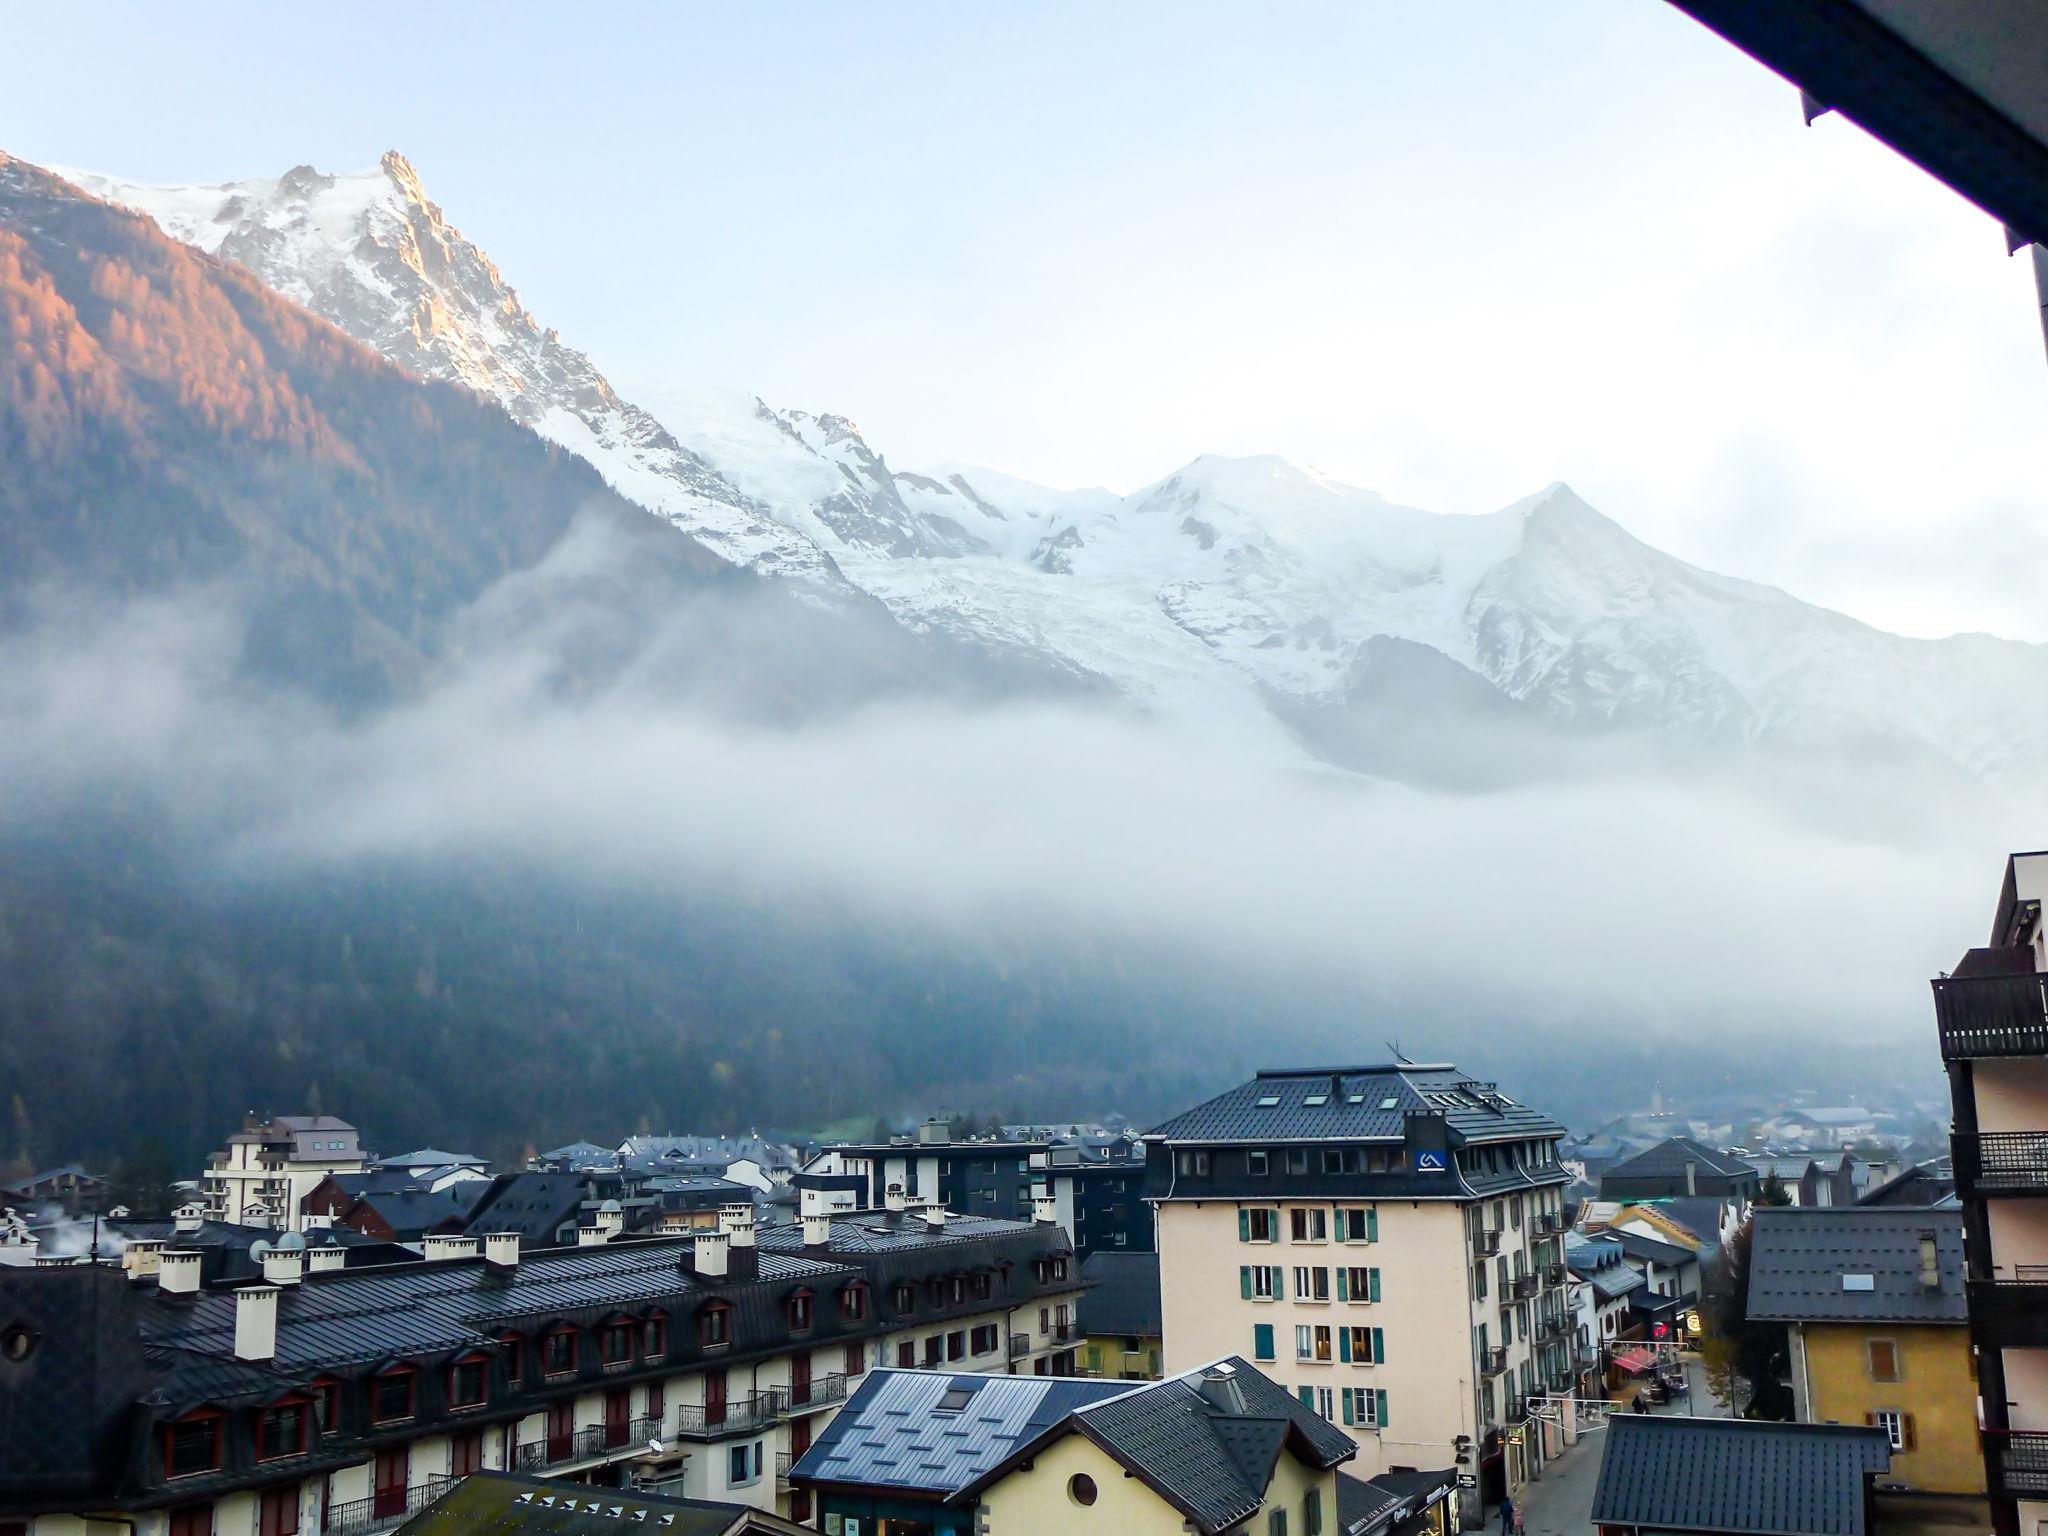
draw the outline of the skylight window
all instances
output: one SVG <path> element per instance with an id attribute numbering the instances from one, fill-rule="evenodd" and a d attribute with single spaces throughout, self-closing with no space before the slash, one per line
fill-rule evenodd
<path id="1" fill-rule="evenodd" d="M 942 1396 L 936 1406 L 937 1412 L 961 1412 L 968 1406 L 974 1394 L 973 1388 L 954 1387 L 948 1389 Z"/>
<path id="2" fill-rule="evenodd" d="M 1280 1099 L 1278 1095 L 1262 1095 L 1256 1099 L 1256 1107 L 1268 1108 L 1278 1106 Z"/>
<path id="3" fill-rule="evenodd" d="M 1362 1093 L 1352 1093 L 1347 1096 L 1347 1103 L 1353 1105 L 1361 1104 L 1366 1096 Z"/>
<path id="4" fill-rule="evenodd" d="M 1874 1292 L 1874 1275 L 1867 1273 L 1844 1273 L 1841 1277 L 1841 1287 L 1844 1292 Z"/>
<path id="5" fill-rule="evenodd" d="M 1304 1107 L 1317 1107 L 1327 1104 L 1329 1095 L 1323 1093 L 1304 1096 L 1303 1103 Z"/>
<path id="6" fill-rule="evenodd" d="M 1398 1107 L 1398 1098 L 1394 1096 L 1388 1096 L 1381 1099 L 1378 1107 L 1382 1110 L 1391 1110 Z"/>

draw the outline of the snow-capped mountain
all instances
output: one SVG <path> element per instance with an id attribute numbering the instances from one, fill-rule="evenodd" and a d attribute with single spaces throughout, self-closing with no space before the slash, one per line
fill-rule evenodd
<path id="1" fill-rule="evenodd" d="M 396 152 L 371 171 L 332 177 L 302 166 L 277 179 L 202 188 L 141 187 L 91 173 L 65 172 L 86 190 L 150 214 L 173 236 L 248 267 L 275 288 L 420 374 L 463 382 L 597 467 L 616 488 L 735 562 L 827 601 L 879 600 L 910 626 L 937 628 L 1102 677 L 1148 710 L 1189 711 L 1316 741 L 1308 722 L 1373 708 L 1390 667 L 1411 678 L 1405 699 L 1488 698 L 1561 730 L 1643 728 L 1687 741 L 1923 754 L 1990 776 L 2048 763 L 2048 720 L 2015 702 L 2048 697 L 2048 649 L 1972 635 L 1930 642 L 1892 636 L 1767 587 L 1703 571 L 1649 548 L 1559 484 L 1491 515 L 1450 517 L 1400 506 L 1281 458 L 1202 458 L 1135 494 L 1057 490 L 960 465 L 895 472 L 845 416 L 776 409 L 747 394 L 713 391 L 667 396 L 651 412 L 621 398 L 591 361 L 530 315 L 488 257 L 450 224 Z"/>

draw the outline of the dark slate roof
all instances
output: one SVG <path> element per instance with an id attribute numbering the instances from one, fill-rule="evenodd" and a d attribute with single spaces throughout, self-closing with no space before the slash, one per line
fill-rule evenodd
<path id="1" fill-rule="evenodd" d="M 562 1226 L 575 1222 L 587 1193 L 587 1182 L 580 1172 L 507 1174 L 496 1177 L 472 1209 L 465 1228 L 467 1233 L 517 1232 L 526 1243 L 542 1246 L 553 1245 Z"/>
<path id="2" fill-rule="evenodd" d="M 1448 1065 L 1397 1064 L 1393 1065 L 1269 1071 L 1147 1131 L 1147 1140 L 1270 1143 L 1294 1140 L 1401 1140 L 1407 1114 L 1442 1112 L 1451 1132 L 1469 1142 L 1563 1136 L 1563 1126 Z M 1260 1105 L 1263 1098 L 1277 1099 L 1273 1105 Z"/>
<path id="3" fill-rule="evenodd" d="M 1683 1226 L 1700 1240 L 1703 1253 L 1710 1253 L 1719 1247 L 1722 1213 L 1729 1202 L 1714 1196 L 1676 1196 L 1648 1198 L 1630 1201 L 1630 1205 L 1651 1208 Z"/>
<path id="4" fill-rule="evenodd" d="M 739 1504 L 664 1497 L 633 1490 L 593 1487 L 487 1471 L 469 1475 L 399 1529 L 406 1536 L 612 1536 L 624 1527 L 654 1536 L 750 1536 L 754 1533 L 800 1532 L 805 1528 Z"/>
<path id="5" fill-rule="evenodd" d="M 586 1160 L 597 1163 L 608 1163 L 616 1159 L 617 1155 L 614 1149 L 600 1146 L 586 1141 L 576 1141 L 540 1154 L 540 1160 L 547 1161 L 581 1162 Z"/>
<path id="6" fill-rule="evenodd" d="M 1423 1526 L 1418 1517 L 1450 1494 L 1456 1485 L 1456 1468 L 1437 1471 L 1387 1472 L 1365 1481 L 1340 1470 L 1337 1476 L 1337 1522 L 1343 1536 L 1361 1536 L 1365 1531 L 1399 1522 L 1395 1529 L 1403 1532 Z"/>
<path id="7" fill-rule="evenodd" d="M 430 1147 L 391 1157 L 376 1159 L 376 1166 L 383 1168 L 434 1168 L 473 1165 L 488 1167 L 488 1161 L 471 1154 L 447 1151 Z"/>
<path id="8" fill-rule="evenodd" d="M 948 1243 L 967 1245 L 1032 1230 L 1035 1223 L 973 1215 L 950 1214 L 944 1228 L 932 1230 L 921 1214 L 910 1212 L 868 1211 L 833 1217 L 830 1227 L 830 1247 L 836 1254 L 877 1253 L 903 1249 L 925 1250 Z M 805 1251 L 800 1223 L 761 1230 L 757 1239 L 764 1251 L 799 1252 Z M 1061 1234 L 1064 1248 L 1063 1229 L 1045 1223 L 1046 1234 Z"/>
<path id="9" fill-rule="evenodd" d="M 449 1230 L 460 1230 L 477 1200 L 462 1198 L 452 1191 L 431 1191 L 415 1184 L 396 1189 L 372 1189 L 358 1196 L 358 1203 L 369 1207 L 392 1228 L 394 1235 L 401 1240 L 446 1226 Z M 470 1181 L 479 1196 L 486 1190 L 485 1181 Z"/>
<path id="10" fill-rule="evenodd" d="M 172 1250 L 196 1250 L 202 1254 L 201 1276 L 206 1284 L 259 1278 L 262 1264 L 250 1254 L 256 1241 L 276 1242 L 280 1234 L 272 1228 L 204 1221 L 196 1232 L 179 1232 L 173 1219 L 121 1219 L 102 1222 L 128 1240 L 159 1240 Z M 341 1247 L 347 1250 L 346 1265 L 350 1271 L 367 1266 L 418 1262 L 418 1254 L 400 1245 L 346 1228 L 330 1228 L 304 1234 L 308 1247 Z"/>
<path id="11" fill-rule="evenodd" d="M 1750 1315 L 1762 1321 L 1866 1321 L 1964 1324 L 1967 1320 L 1962 1220 L 1960 1211 L 1858 1206 L 1835 1208 L 1768 1208 L 1756 1211 L 1750 1281 Z M 1931 1291 L 1920 1284 L 1920 1237 L 1929 1231 L 1935 1235 L 1940 1285 Z M 1844 1289 L 1844 1276 L 1870 1276 L 1870 1289 Z"/>
<path id="12" fill-rule="evenodd" d="M 1698 1173 L 1725 1177 L 1754 1178 L 1755 1170 L 1743 1159 L 1718 1152 L 1691 1138 L 1673 1136 L 1609 1168 L 1603 1173 L 1603 1179 L 1684 1179 L 1686 1162 L 1694 1162 Z"/>
<path id="13" fill-rule="evenodd" d="M 1090 1288 L 1079 1305 L 1079 1322 L 1083 1334 L 1158 1337 L 1162 1332 L 1162 1310 L 1158 1254 L 1150 1252 L 1099 1251 L 1088 1256 L 1081 1265 L 1081 1278 Z"/>
<path id="14" fill-rule="evenodd" d="M 1906 1168 L 1888 1180 L 1872 1187 L 1859 1196 L 1857 1203 L 1862 1206 L 1932 1206 L 1957 1207 L 1956 1186 L 1950 1158 L 1943 1157 Z"/>
<path id="15" fill-rule="evenodd" d="M 1236 1395 L 1226 1410 L 1198 1371 L 1136 1388 L 1075 1413 L 1076 1427 L 1175 1506 L 1204 1532 L 1229 1530 L 1260 1509 L 1282 1446 L 1290 1447 L 1312 1465 L 1327 1470 L 1356 1455 L 1356 1443 L 1241 1358 L 1232 1357 L 1217 1364 L 1228 1369 Z"/>
<path id="16" fill-rule="evenodd" d="M 793 1476 L 812 1481 L 911 1490 L 944 1498 L 956 1497 L 1027 1444 L 1065 1420 L 1076 1408 L 1129 1390 L 1128 1383 L 1038 1376 L 989 1376 L 876 1368 L 871 1371 L 793 1469 Z M 972 1393 L 964 1409 L 949 1414 L 937 1411 L 940 1400 L 953 1389 Z"/>
<path id="17" fill-rule="evenodd" d="M 1698 1253 L 1682 1246 L 1630 1232 L 1611 1231 L 1601 1234 L 1617 1242 L 1627 1257 L 1674 1268 L 1699 1261 Z"/>
<path id="18" fill-rule="evenodd" d="M 1883 1430 L 1866 1426 L 1811 1425 L 1727 1419 L 1618 1414 L 1611 1416 L 1591 1517 L 1596 1525 L 1652 1527 L 1659 1530 L 1740 1533 L 1744 1536 L 1865 1536 L 1865 1474 L 1889 1471 L 1891 1453 Z"/>

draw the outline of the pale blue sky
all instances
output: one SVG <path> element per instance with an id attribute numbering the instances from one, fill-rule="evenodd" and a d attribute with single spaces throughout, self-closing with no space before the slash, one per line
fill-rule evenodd
<path id="1" fill-rule="evenodd" d="M 1679 554 L 1917 633 L 1975 627 L 2048 640 L 2041 468 L 2048 459 L 2048 376 L 2024 262 L 2006 259 L 1994 223 L 1841 121 L 1802 128 L 1794 91 L 1659 0 L 1556 4 L 1176 4 L 353 7 L 309 11 L 151 6 L 11 7 L 0 146 L 29 158 L 169 183 L 363 166 L 400 147 L 456 223 L 493 255 L 534 312 L 657 410 L 670 384 L 738 384 L 781 404 L 851 414 L 895 465 L 979 461 L 1056 484 L 1141 485 L 1201 452 L 1288 452 L 1333 475 L 1439 511 L 1484 511 L 1561 478 L 1643 536 Z"/>

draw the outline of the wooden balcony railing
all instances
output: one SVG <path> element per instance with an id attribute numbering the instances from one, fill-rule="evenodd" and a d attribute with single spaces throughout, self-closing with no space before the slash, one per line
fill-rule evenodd
<path id="1" fill-rule="evenodd" d="M 1945 1061 L 2007 1057 L 2048 1055 L 2048 972 L 1941 979 L 1932 981 L 1942 1056 Z"/>

